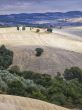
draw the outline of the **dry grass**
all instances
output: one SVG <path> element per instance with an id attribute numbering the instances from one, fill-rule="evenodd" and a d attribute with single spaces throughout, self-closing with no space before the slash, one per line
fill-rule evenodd
<path id="1" fill-rule="evenodd" d="M 0 110 L 70 110 L 56 105 L 45 102 L 42 101 L 29 98 L 26 98 L 15 96 L 4 95 L 0 95 Z"/>
<path id="2" fill-rule="evenodd" d="M 29 28 L 26 28 L 28 29 L 24 32 L 20 31 L 20 32 L 15 29 L 17 28 L 2 28 L 4 29 L 0 29 L 0 44 L 4 44 L 14 46 L 22 46 L 20 45 L 25 46 L 35 46 L 33 45 L 38 46 L 46 46 L 55 48 L 59 48 L 71 51 L 82 53 L 82 41 L 81 37 L 80 40 L 78 36 L 77 39 L 73 39 L 73 38 L 68 36 L 62 32 L 63 33 L 54 33 L 50 34 L 44 33 L 36 33 L 29 30 Z"/>
<path id="3" fill-rule="evenodd" d="M 26 28 L 26 31 L 22 32 L 23 31 L 17 31 L 15 27 L 11 28 L 1 28 L 0 31 L 0 44 L 5 44 L 6 46 L 14 51 L 14 58 L 13 63 L 14 65 L 18 65 L 20 66 L 22 70 L 31 70 L 37 72 L 43 73 L 54 74 L 59 71 L 59 72 L 63 72 L 66 68 L 68 68 L 72 66 L 77 66 L 81 68 L 82 68 L 82 38 L 81 38 L 77 36 L 76 37 L 67 33 L 58 31 L 54 33 L 49 34 L 47 33 L 42 33 L 44 32 L 39 33 L 33 32 L 36 30 L 34 29 L 30 31 L 30 28 Z M 36 57 L 35 56 L 35 48 L 38 47 L 42 47 L 44 50 L 44 52 L 42 56 L 38 58 Z"/>

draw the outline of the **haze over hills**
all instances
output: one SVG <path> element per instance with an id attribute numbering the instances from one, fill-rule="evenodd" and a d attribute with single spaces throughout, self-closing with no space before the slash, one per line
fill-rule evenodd
<path id="1" fill-rule="evenodd" d="M 25 14 L 27 13 L 16 14 L 4 15 L 0 15 L 0 25 L 3 26 L 12 26 L 21 25 L 36 26 L 46 27 L 51 26 L 55 27 L 56 26 L 82 26 L 82 16 L 82 12 L 78 11 L 72 11 L 64 13 L 62 12 L 56 12 L 40 13 L 33 13 Z M 71 19 L 76 19 L 75 22 L 71 22 L 74 21 Z M 81 19 L 81 20 L 78 20 L 78 18 Z"/>

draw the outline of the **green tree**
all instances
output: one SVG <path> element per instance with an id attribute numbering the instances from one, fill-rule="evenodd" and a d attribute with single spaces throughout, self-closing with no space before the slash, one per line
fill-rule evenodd
<path id="1" fill-rule="evenodd" d="M 8 85 L 9 89 L 8 87 L 8 94 L 15 95 L 25 96 L 25 89 L 22 83 L 20 83 L 22 82 L 18 80 L 14 80 L 8 83 Z"/>
<path id="2" fill-rule="evenodd" d="M 42 48 L 36 48 L 35 51 L 36 51 L 36 55 L 37 57 L 41 56 L 44 51 Z"/>
<path id="3" fill-rule="evenodd" d="M 53 29 L 52 31 L 52 28 L 47 28 L 47 32 L 52 33 Z"/>
<path id="4" fill-rule="evenodd" d="M 36 51 L 36 55 L 37 57 L 41 56 L 44 51 L 42 48 L 36 48 L 35 51 Z"/>
<path id="5" fill-rule="evenodd" d="M 0 69 L 6 69 L 12 64 L 13 58 L 13 52 L 9 50 L 3 45 L 0 47 Z"/>
<path id="6" fill-rule="evenodd" d="M 75 79 L 76 77 L 81 83 L 82 81 L 82 70 L 80 68 L 76 67 L 71 67 L 70 69 L 66 69 L 64 72 L 64 78 L 67 80 Z"/>

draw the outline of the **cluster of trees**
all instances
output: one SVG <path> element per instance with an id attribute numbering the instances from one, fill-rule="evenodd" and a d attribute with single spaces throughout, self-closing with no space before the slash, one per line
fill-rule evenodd
<path id="1" fill-rule="evenodd" d="M 74 108 L 77 107 L 82 109 L 82 70 L 80 68 L 76 67 L 71 67 L 70 69 L 66 69 L 64 72 L 63 77 L 61 77 L 61 74 L 59 73 L 58 72 L 57 76 L 53 77 L 47 74 L 41 74 L 30 71 L 25 71 L 21 72 L 19 67 L 18 66 L 14 66 L 9 69 L 7 69 L 10 64 L 12 64 L 13 54 L 13 52 L 5 48 L 5 46 L 1 46 L 0 49 L 0 93 L 2 93 L 14 95 L 29 97 L 38 99 L 42 100 L 55 104 L 70 108 Z"/>
<path id="2" fill-rule="evenodd" d="M 82 83 L 80 82 L 78 77 L 73 77 L 69 79 L 66 78 L 68 77 L 63 77 L 63 78 L 59 75 L 58 75 L 55 77 L 53 77 L 49 75 L 45 74 L 41 74 L 30 71 L 26 71 L 20 72 L 19 67 L 16 67 L 16 65 L 14 69 L 14 67 L 9 70 L 1 70 L 0 73 L 0 92 L 3 93 L 14 95 L 22 96 L 27 97 L 29 97 L 42 100 L 55 104 L 70 108 L 74 108 L 77 107 L 82 109 Z M 75 67 L 75 70 L 71 72 L 72 75 L 75 71 L 79 71 L 81 69 Z M 64 75 L 68 73 L 66 71 L 65 69 Z M 71 69 L 68 70 L 71 71 Z M 80 72 L 76 73 L 79 74 L 79 73 Z M 74 67 L 73 68 L 74 70 Z"/>
<path id="3" fill-rule="evenodd" d="M 13 58 L 13 52 L 9 50 L 3 45 L 0 47 L 0 69 L 6 69 L 12 64 Z"/>
<path id="4" fill-rule="evenodd" d="M 51 28 L 47 28 L 47 32 L 52 33 L 53 31 L 53 29 Z M 36 33 L 39 33 L 40 31 L 40 29 L 38 29 L 37 28 Z"/>
<path id="5" fill-rule="evenodd" d="M 66 69 L 64 72 L 64 78 L 67 80 L 71 80 L 77 78 L 80 83 L 82 83 L 82 70 L 80 68 L 76 67 L 71 67 L 70 69 Z"/>

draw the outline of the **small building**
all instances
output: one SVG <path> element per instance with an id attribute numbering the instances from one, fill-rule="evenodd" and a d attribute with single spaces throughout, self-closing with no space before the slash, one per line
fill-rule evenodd
<path id="1" fill-rule="evenodd" d="M 26 30 L 25 26 L 17 26 L 17 30 L 19 31 L 23 31 Z"/>

